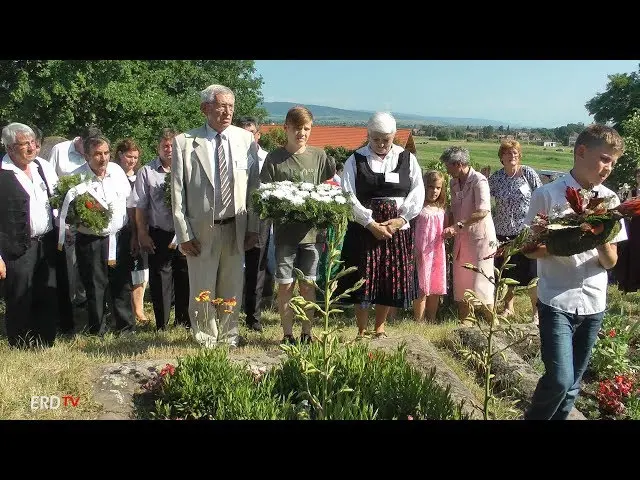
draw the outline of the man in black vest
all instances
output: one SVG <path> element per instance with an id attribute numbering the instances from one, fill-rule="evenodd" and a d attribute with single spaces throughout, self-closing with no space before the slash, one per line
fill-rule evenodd
<path id="1" fill-rule="evenodd" d="M 0 169 L 0 280 L 4 280 L 6 305 L 5 321 L 9 344 L 13 346 L 51 345 L 55 339 L 58 308 L 56 290 L 56 242 L 53 213 L 49 201 L 49 196 L 57 181 L 57 176 L 48 162 L 34 162 L 36 155 L 35 135 L 30 126 L 19 123 L 11 123 L 2 129 L 2 142 L 7 152 L 2 159 Z"/>

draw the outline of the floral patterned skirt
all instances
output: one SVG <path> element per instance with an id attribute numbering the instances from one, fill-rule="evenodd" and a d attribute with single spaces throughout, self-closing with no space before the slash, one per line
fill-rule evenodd
<path id="1" fill-rule="evenodd" d="M 401 308 L 409 308 L 418 295 L 415 272 L 413 228 L 398 230 L 389 240 L 377 240 L 369 230 L 354 222 L 350 222 L 344 239 L 341 260 L 345 261 L 344 267 L 357 266 L 359 271 L 340 278 L 335 296 L 353 286 L 358 279 L 365 278 L 365 283 L 359 290 L 352 292 L 348 301 L 361 304 L 376 304 Z M 398 213 L 396 201 L 388 199 L 373 199 L 366 207 L 372 209 L 374 220 L 379 223 L 397 217 Z"/>

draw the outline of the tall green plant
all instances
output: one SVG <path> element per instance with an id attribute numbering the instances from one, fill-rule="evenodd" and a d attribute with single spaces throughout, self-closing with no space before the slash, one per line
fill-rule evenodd
<path id="1" fill-rule="evenodd" d="M 502 246 L 502 253 L 504 260 L 500 268 L 494 267 L 493 275 L 489 274 L 471 263 L 463 265 L 467 269 L 472 270 L 478 274 L 483 276 L 494 285 L 494 299 L 493 304 L 489 309 L 489 314 L 484 318 L 478 318 L 476 308 L 484 308 L 484 304 L 475 291 L 467 289 L 464 296 L 470 305 L 470 314 L 465 320 L 472 321 L 486 339 L 486 344 L 484 349 L 478 351 L 462 346 L 463 357 L 479 366 L 483 373 L 483 388 L 484 392 L 483 411 L 483 418 L 487 421 L 489 414 L 489 408 L 494 397 L 492 385 L 492 380 L 495 376 L 491 370 L 493 360 L 498 354 L 505 358 L 504 351 L 528 339 L 534 335 L 514 329 L 508 316 L 497 313 L 496 306 L 505 299 L 509 286 L 513 286 L 515 292 L 521 291 L 536 287 L 538 278 L 532 279 L 527 286 L 520 286 L 518 281 L 504 276 L 504 271 L 516 266 L 509 263 L 510 258 L 525 244 L 528 230 L 524 229 L 513 242 Z M 501 349 L 494 350 L 494 340 L 497 333 L 503 333 L 513 340 Z"/>
<path id="2" fill-rule="evenodd" d="M 335 225 L 336 235 L 327 242 L 328 256 L 325 268 L 325 277 L 324 298 L 322 307 L 315 302 L 309 301 L 300 296 L 296 296 L 291 299 L 290 304 L 296 318 L 304 321 L 308 320 L 307 311 L 314 311 L 322 317 L 324 327 L 318 338 L 322 351 L 321 362 L 315 362 L 302 351 L 305 347 L 301 345 L 283 345 L 282 347 L 289 356 L 297 359 L 302 364 L 307 382 L 304 388 L 309 401 L 317 412 L 317 419 L 326 419 L 327 405 L 344 392 L 353 391 L 347 384 L 337 390 L 329 387 L 335 368 L 335 358 L 341 345 L 338 338 L 339 326 L 330 329 L 329 320 L 331 315 L 344 312 L 336 306 L 336 302 L 348 297 L 350 293 L 357 290 L 364 284 L 365 280 L 361 278 L 352 286 L 334 298 L 338 279 L 353 272 L 357 271 L 357 267 L 342 268 L 336 273 L 332 272 L 334 264 L 340 265 L 344 263 L 340 258 L 339 239 L 345 234 L 348 218 L 343 218 Z M 322 380 L 322 387 L 319 395 L 312 393 L 306 375 L 319 375 Z M 303 272 L 296 268 L 295 272 L 299 281 L 304 281 Z M 315 280 L 311 282 L 317 290 L 321 291 Z"/>

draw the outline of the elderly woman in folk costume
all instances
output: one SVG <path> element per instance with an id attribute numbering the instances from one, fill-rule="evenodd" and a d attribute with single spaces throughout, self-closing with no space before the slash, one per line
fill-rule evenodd
<path id="1" fill-rule="evenodd" d="M 343 292 L 354 285 L 361 277 L 366 281 L 359 289 L 351 293 L 349 300 L 355 305 L 359 336 L 366 335 L 370 305 L 375 305 L 375 337 L 385 336 L 385 322 L 392 308 L 410 308 L 418 293 L 415 281 L 413 236 L 409 222 L 418 215 L 423 205 L 425 194 L 421 169 L 415 156 L 404 148 L 393 143 L 396 132 L 396 122 L 393 116 L 385 112 L 376 112 L 368 122 L 368 144 L 358 150 L 348 158 L 345 164 L 342 185 L 343 190 L 354 203 L 353 207 L 354 221 L 349 223 L 343 244 L 342 257 L 346 267 L 357 266 L 357 272 L 339 278 L 338 291 Z"/>

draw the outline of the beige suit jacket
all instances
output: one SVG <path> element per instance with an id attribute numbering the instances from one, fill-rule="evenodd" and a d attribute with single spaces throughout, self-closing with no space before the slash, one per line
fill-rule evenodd
<path id="1" fill-rule="evenodd" d="M 205 125 L 174 137 L 172 159 L 171 194 L 175 230 L 178 244 L 203 236 L 206 231 L 197 231 L 201 226 L 213 224 L 214 214 L 214 158 L 210 158 L 207 142 Z M 259 232 L 259 218 L 253 211 L 250 194 L 259 187 L 259 167 L 256 143 L 252 134 L 244 129 L 231 125 L 224 130 L 229 140 L 231 160 L 233 164 L 233 188 L 237 245 L 240 252 L 244 252 L 244 240 L 246 232 Z"/>

